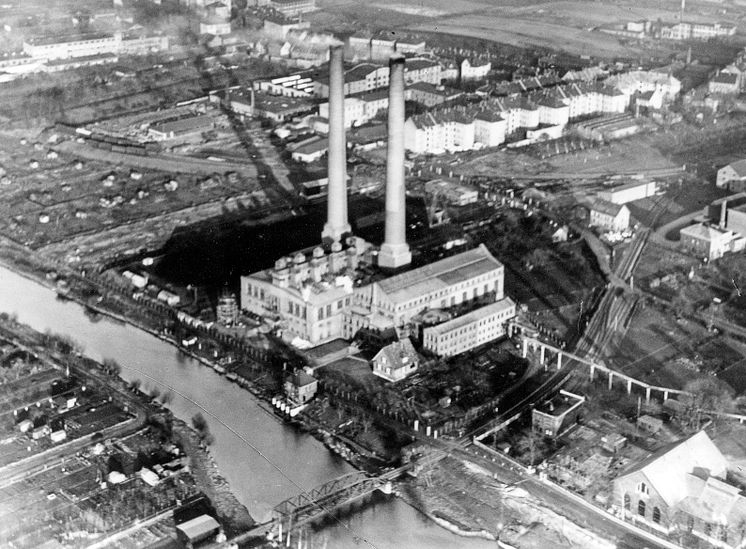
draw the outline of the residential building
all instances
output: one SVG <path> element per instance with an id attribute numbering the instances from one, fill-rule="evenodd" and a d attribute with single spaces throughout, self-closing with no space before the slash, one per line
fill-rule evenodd
<path id="1" fill-rule="evenodd" d="M 726 253 L 743 250 L 746 244 L 746 240 L 742 237 L 730 230 L 702 223 L 698 223 L 684 228 L 680 230 L 681 246 L 698 257 L 702 257 L 708 260 L 713 260 L 721 257 Z"/>
<path id="2" fill-rule="evenodd" d="M 439 63 L 426 58 L 415 58 L 407 58 L 405 69 L 405 83 L 410 84 L 418 82 L 426 82 L 435 85 L 441 85 L 441 67 Z"/>
<path id="3" fill-rule="evenodd" d="M 549 96 L 540 99 L 535 103 L 538 105 L 539 123 L 547 125 L 556 126 L 558 125 L 563 126 L 569 122 L 570 114 L 569 106 L 559 98 Z"/>
<path id="4" fill-rule="evenodd" d="M 287 17 L 293 17 L 316 10 L 315 0 L 269 0 L 269 5 L 277 11 Z"/>
<path id="5" fill-rule="evenodd" d="M 318 390 L 318 379 L 302 370 L 298 370 L 286 378 L 284 388 L 286 397 L 290 400 L 293 405 L 304 405 L 314 397 Z"/>
<path id="6" fill-rule="evenodd" d="M 493 303 L 476 309 L 466 314 L 434 326 L 424 327 L 423 332 L 423 349 L 439 356 L 454 356 L 499 338 L 506 334 L 506 323 L 516 316 L 516 304 L 507 296 Z"/>
<path id="7" fill-rule="evenodd" d="M 646 71 L 637 70 L 639 71 L 631 71 L 611 76 L 604 83 L 618 89 L 623 93 L 629 97 L 637 93 L 641 94 L 645 92 L 652 91 L 660 89 L 663 95 L 663 100 L 666 105 L 677 97 L 681 90 L 681 82 L 676 78 L 666 72 Z"/>
<path id="8" fill-rule="evenodd" d="M 482 110 L 474 117 L 475 141 L 487 147 L 495 147 L 500 145 L 505 142 L 507 124 L 506 120 L 497 113 L 490 110 Z"/>
<path id="9" fill-rule="evenodd" d="M 359 96 L 349 96 L 344 98 L 344 120 L 346 128 L 363 124 L 372 118 L 368 114 L 366 101 Z M 329 102 L 319 103 L 318 115 L 328 120 L 329 116 Z M 377 97 L 381 101 L 385 101 L 387 108 L 387 95 L 386 90 L 383 90 L 384 94 Z"/>
<path id="10" fill-rule="evenodd" d="M 270 14 L 266 16 L 263 22 L 263 28 L 264 32 L 273 37 L 285 38 L 291 30 L 295 30 L 310 29 L 310 21 L 306 21 L 296 17 L 290 18 L 278 13 L 279 14 Z"/>
<path id="11" fill-rule="evenodd" d="M 601 199 L 616 204 L 625 204 L 634 201 L 654 196 L 656 192 L 656 181 L 637 181 L 612 187 L 603 191 L 599 191 L 597 196 Z"/>
<path id="12" fill-rule="evenodd" d="M 473 63 L 468 59 L 464 59 L 460 65 L 460 75 L 461 81 L 478 80 L 485 78 L 491 70 L 491 62 L 489 61 L 477 62 Z"/>
<path id="13" fill-rule="evenodd" d="M 592 206 L 590 210 L 590 225 L 605 231 L 611 231 L 620 232 L 625 230 L 629 227 L 630 213 L 629 209 L 623 204 L 616 204 L 599 199 Z"/>
<path id="14" fill-rule="evenodd" d="M 683 440 L 665 446 L 642 461 L 633 465 L 614 480 L 614 502 L 623 514 L 624 518 L 666 534 L 674 532 L 686 532 L 716 547 L 727 549 L 743 548 L 746 538 L 741 526 L 746 519 L 746 499 L 738 487 L 730 484 L 727 479 L 729 463 L 703 430 Z"/>
<path id="15" fill-rule="evenodd" d="M 409 97 L 408 98 L 429 108 L 446 102 L 451 101 L 463 96 L 463 92 L 459 90 L 438 85 L 439 86 L 426 82 L 417 82 L 410 85 L 407 89 Z"/>
<path id="16" fill-rule="evenodd" d="M 216 15 L 210 15 L 199 22 L 199 30 L 200 34 L 205 35 L 223 36 L 231 33 L 231 26 L 230 21 L 223 17 Z"/>
<path id="17" fill-rule="evenodd" d="M 409 338 L 404 338 L 402 340 L 390 343 L 384 347 L 375 355 L 371 361 L 371 365 L 373 370 L 373 374 L 389 381 L 394 382 L 401 380 L 413 373 L 418 369 L 420 362 L 420 358 L 418 354 L 415 350 Z"/>
<path id="18" fill-rule="evenodd" d="M 741 192 L 746 191 L 746 159 L 734 162 L 723 167 L 718 170 L 716 180 L 716 186 L 720 188 L 726 188 L 731 191 L 736 192 Z"/>
<path id="19" fill-rule="evenodd" d="M 475 138 L 475 129 L 473 120 L 465 110 L 455 109 L 444 109 L 410 117 L 405 123 L 405 145 L 408 150 L 417 153 L 429 153 L 438 154 L 448 151 L 460 151 L 473 149 Z"/>
<path id="20" fill-rule="evenodd" d="M 549 400 L 543 402 L 532 409 L 532 429 L 536 432 L 546 437 L 555 438 L 563 433 L 576 424 L 579 416 L 581 407 L 585 401 L 585 397 L 560 389 L 560 393 Z"/>
<path id="21" fill-rule="evenodd" d="M 741 89 L 741 78 L 740 74 L 729 73 L 725 72 L 721 72 L 712 77 L 712 78 L 708 83 L 708 91 L 713 94 L 730 95 L 737 95 Z"/>
<path id="22" fill-rule="evenodd" d="M 428 195 L 432 195 L 437 194 L 446 200 L 450 205 L 457 206 L 464 206 L 478 202 L 479 193 L 475 188 L 448 181 L 437 179 L 425 182 L 425 190 Z"/>
<path id="23" fill-rule="evenodd" d="M 675 24 L 662 26 L 660 30 L 660 37 L 664 39 L 679 40 L 686 40 L 690 39 L 701 40 L 706 40 L 719 37 L 725 37 L 734 35 L 736 31 L 736 25 L 729 23 L 716 23 L 710 24 L 706 23 L 680 22 Z"/>

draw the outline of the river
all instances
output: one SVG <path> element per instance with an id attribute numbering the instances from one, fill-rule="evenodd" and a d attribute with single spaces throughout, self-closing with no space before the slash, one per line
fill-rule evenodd
<path id="1" fill-rule="evenodd" d="M 0 311 L 17 314 L 18 320 L 41 332 L 48 331 L 68 335 L 83 347 L 85 354 L 96 360 L 113 359 L 122 366 L 122 377 L 127 380 L 140 379 L 145 390 L 157 386 L 163 392 L 174 394 L 169 406 L 176 416 L 188 422 L 195 413 L 202 411 L 216 440 L 211 451 L 220 470 L 236 496 L 259 521 L 266 518 L 274 504 L 352 470 L 351 466 L 330 452 L 317 440 L 282 423 L 252 395 L 193 359 L 186 357 L 171 345 L 135 327 L 105 318 L 93 322 L 78 303 L 59 301 L 52 290 L 36 282 L 18 275 L 0 266 Z M 329 549 L 355 547 L 433 549 L 460 547 L 471 549 L 494 548 L 495 542 L 457 537 L 426 519 L 422 514 L 396 497 L 363 508 L 321 530 L 316 536 L 325 540 Z"/>

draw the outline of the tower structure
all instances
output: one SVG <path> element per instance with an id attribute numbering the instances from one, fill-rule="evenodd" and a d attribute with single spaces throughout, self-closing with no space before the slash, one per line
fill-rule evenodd
<path id="1" fill-rule="evenodd" d="M 378 265 L 384 268 L 395 269 L 411 263 L 411 252 L 406 241 L 406 206 L 404 162 L 405 158 L 404 130 L 405 124 L 404 72 L 405 60 L 402 54 L 394 54 L 389 61 L 389 85 L 388 130 L 385 200 L 385 238 L 378 255 Z"/>
<path id="2" fill-rule="evenodd" d="M 322 239 L 333 242 L 340 242 L 344 234 L 352 232 L 348 219 L 347 196 L 346 143 L 344 119 L 344 90 L 343 45 L 332 45 L 330 49 L 329 72 L 329 109 L 328 164 L 328 189 L 327 220 L 322 232 Z"/>

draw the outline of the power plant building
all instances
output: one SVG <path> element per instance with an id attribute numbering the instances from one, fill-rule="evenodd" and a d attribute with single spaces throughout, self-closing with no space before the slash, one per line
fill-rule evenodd
<path id="1" fill-rule="evenodd" d="M 281 331 L 283 338 L 300 346 L 316 346 L 338 338 L 352 339 L 361 328 L 376 331 L 395 329 L 400 333 L 410 333 L 416 316 L 430 309 L 448 309 L 457 306 L 466 312 L 472 304 L 485 304 L 476 316 L 491 315 L 494 300 L 499 303 L 499 320 L 503 323 L 515 314 L 515 304 L 504 296 L 504 266 L 483 246 L 413 269 L 409 268 L 413 256 L 406 241 L 404 155 L 404 111 L 405 59 L 397 54 L 390 59 L 390 70 L 385 212 L 385 239 L 379 249 L 362 239 L 351 234 L 347 211 L 347 187 L 342 59 L 340 46 L 332 46 L 330 58 L 329 132 L 327 221 L 322 234 L 322 245 L 278 259 L 273 267 L 241 278 L 241 308 L 264 318 Z M 503 334 L 503 329 L 491 329 L 492 339 Z"/>

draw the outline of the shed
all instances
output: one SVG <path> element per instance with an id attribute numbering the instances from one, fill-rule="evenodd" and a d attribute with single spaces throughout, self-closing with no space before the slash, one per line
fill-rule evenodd
<path id="1" fill-rule="evenodd" d="M 654 434 L 661 430 L 663 426 L 663 422 L 662 420 L 649 415 L 643 415 L 637 419 L 637 426 L 641 429 L 645 430 L 651 434 Z"/>
<path id="2" fill-rule="evenodd" d="M 182 543 L 189 546 L 212 537 L 220 531 L 220 525 L 213 517 L 204 514 L 176 526 L 177 536 Z"/>

